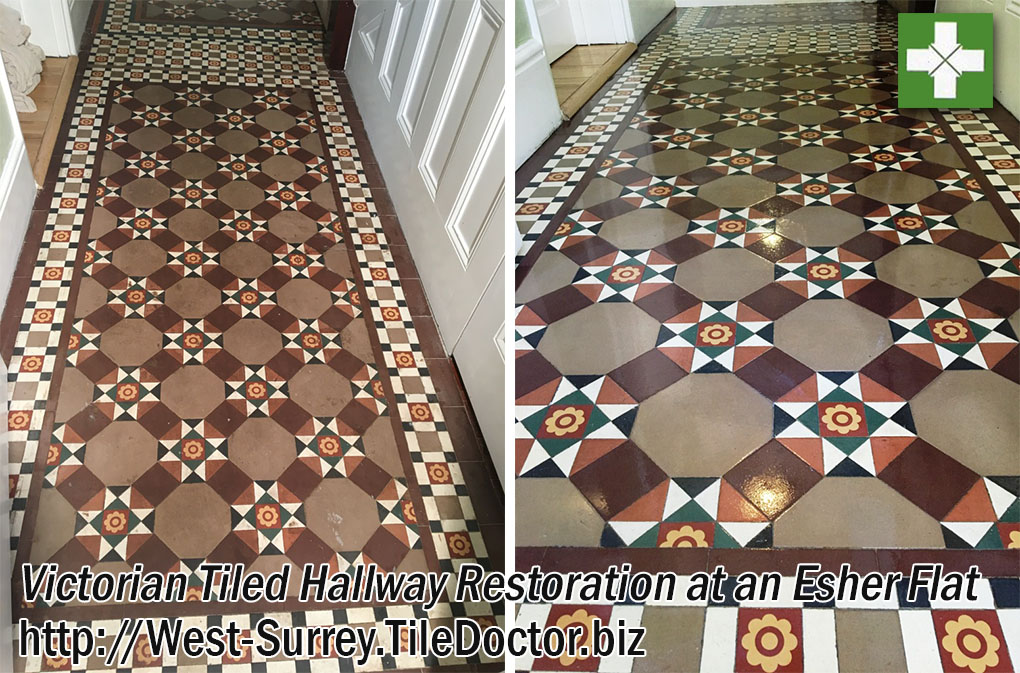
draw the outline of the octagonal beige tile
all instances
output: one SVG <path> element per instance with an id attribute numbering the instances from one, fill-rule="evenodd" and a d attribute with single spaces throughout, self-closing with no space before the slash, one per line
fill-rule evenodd
<path id="1" fill-rule="evenodd" d="M 782 236 L 809 247 L 815 246 L 820 247 L 837 246 L 865 231 L 863 219 L 833 206 L 821 205 L 813 205 L 803 207 L 778 219 L 776 231 Z"/>
<path id="2" fill-rule="evenodd" d="M 172 142 L 172 136 L 160 128 L 150 126 L 146 126 L 129 133 L 127 137 L 129 144 L 144 152 L 154 152 L 164 148 Z"/>
<path id="3" fill-rule="evenodd" d="M 176 111 L 171 118 L 177 123 L 186 128 L 191 129 L 200 129 L 212 123 L 215 118 L 213 114 L 207 110 L 197 106 L 189 106 Z"/>
<path id="4" fill-rule="evenodd" d="M 777 320 L 774 326 L 774 343 L 781 350 L 817 371 L 858 371 L 893 344 L 893 340 L 888 321 L 882 317 L 845 299 L 813 299 L 805 302 Z"/>
<path id="5" fill-rule="evenodd" d="M 516 303 L 525 303 L 570 284 L 579 269 L 577 264 L 557 250 L 546 250 L 539 257 L 530 271 L 516 291 Z"/>
<path id="6" fill-rule="evenodd" d="M 937 192 L 937 186 L 933 180 L 914 174 L 897 171 L 883 171 L 866 177 L 856 183 L 856 189 L 857 193 L 887 204 L 915 204 Z"/>
<path id="7" fill-rule="evenodd" d="M 84 463 L 106 486 L 126 486 L 131 484 L 157 462 L 157 440 L 136 421 L 113 421 L 86 444 Z"/>
<path id="8" fill-rule="evenodd" d="M 133 239 L 114 251 L 112 257 L 114 265 L 129 276 L 137 277 L 146 276 L 163 267 L 167 262 L 167 252 L 148 239 Z"/>
<path id="9" fill-rule="evenodd" d="M 900 142 L 910 136 L 909 131 L 902 127 L 880 122 L 866 122 L 848 128 L 842 133 L 845 137 L 860 143 L 873 146 L 885 146 Z"/>
<path id="10" fill-rule="evenodd" d="M 240 108 L 245 107 L 251 103 L 254 99 L 251 94 L 241 89 L 230 87 L 219 90 L 213 94 L 212 98 L 215 102 L 228 108 Z"/>
<path id="11" fill-rule="evenodd" d="M 521 546 L 559 546 L 598 547 L 606 523 L 569 479 L 557 478 L 528 478 L 515 481 L 516 503 L 516 545 Z"/>
<path id="12" fill-rule="evenodd" d="M 626 128 L 614 145 L 614 149 L 618 150 L 630 148 L 638 145 L 642 145 L 650 142 L 653 138 L 648 134 L 633 128 Z"/>
<path id="13" fill-rule="evenodd" d="M 779 85 L 790 89 L 806 91 L 822 88 L 831 85 L 831 80 L 809 75 L 802 75 L 780 80 Z"/>
<path id="14" fill-rule="evenodd" d="M 100 349 L 114 362 L 123 367 L 131 367 L 141 365 L 158 352 L 162 345 L 162 333 L 143 318 L 125 318 L 104 331 L 100 337 Z"/>
<path id="15" fill-rule="evenodd" d="M 323 261 L 327 268 L 345 278 L 353 278 L 354 276 L 348 252 L 343 245 L 336 245 L 327 250 L 323 255 Z"/>
<path id="16" fill-rule="evenodd" d="M 219 290 L 202 278 L 184 278 L 173 285 L 165 292 L 164 303 L 184 318 L 202 318 L 221 304 L 221 294 Z"/>
<path id="17" fill-rule="evenodd" d="M 659 121 L 667 125 L 672 126 L 678 129 L 693 129 L 711 124 L 717 121 L 721 118 L 719 114 L 713 111 L 702 108 L 688 108 L 669 113 L 661 117 Z"/>
<path id="18" fill-rule="evenodd" d="M 257 124 L 271 131 L 284 131 L 290 129 L 296 124 L 296 120 L 292 115 L 277 109 L 270 109 L 256 115 L 255 120 Z"/>
<path id="19" fill-rule="evenodd" d="M 727 175 L 700 186 L 697 193 L 699 197 L 721 207 L 746 207 L 767 199 L 775 195 L 776 189 L 775 184 L 750 175 Z"/>
<path id="20" fill-rule="evenodd" d="M 1016 475 L 1020 451 L 1020 386 L 997 373 L 985 370 L 946 370 L 911 400 L 910 405 L 918 435 L 936 447 L 982 475 Z"/>
<path id="21" fill-rule="evenodd" d="M 781 166 L 805 174 L 816 174 L 827 173 L 849 162 L 849 158 L 845 153 L 823 146 L 805 145 L 780 155 L 778 161 Z"/>
<path id="22" fill-rule="evenodd" d="M 688 220 L 682 216 L 668 209 L 647 207 L 633 210 L 605 221 L 599 231 L 599 236 L 621 249 L 629 250 L 640 249 L 650 249 L 681 236 L 687 232 Z"/>
<path id="23" fill-rule="evenodd" d="M 825 58 L 821 55 L 809 53 L 796 53 L 792 54 L 779 55 L 777 60 L 783 63 L 787 63 L 797 65 L 808 65 L 819 62 Z"/>
<path id="24" fill-rule="evenodd" d="M 79 370 L 73 367 L 69 367 L 64 370 L 57 400 L 57 406 L 54 420 L 59 423 L 66 422 L 92 402 L 96 388 L 94 384 Z"/>
<path id="25" fill-rule="evenodd" d="M 127 201 L 138 208 L 151 208 L 167 200 L 170 195 L 170 189 L 165 185 L 154 178 L 139 178 L 130 182 L 121 188 L 121 196 Z"/>
<path id="26" fill-rule="evenodd" d="M 213 5 L 207 5 L 201 6 L 194 10 L 195 14 L 206 21 L 215 22 L 219 21 L 230 16 L 227 12 Z"/>
<path id="27" fill-rule="evenodd" d="M 814 105 L 800 105 L 786 109 L 779 113 L 778 117 L 783 120 L 792 123 L 809 126 L 824 124 L 837 118 L 839 115 L 838 111 L 826 107 Z"/>
<path id="28" fill-rule="evenodd" d="M 773 281 L 773 264 L 744 248 L 715 248 L 701 254 L 679 265 L 674 278 L 676 283 L 702 300 L 711 301 L 736 301 Z"/>
<path id="29" fill-rule="evenodd" d="M 707 163 L 707 159 L 704 155 L 682 148 L 675 148 L 652 153 L 641 158 L 634 164 L 637 168 L 653 175 L 666 176 L 673 176 L 680 175 L 701 167 Z"/>
<path id="30" fill-rule="evenodd" d="M 109 291 L 101 284 L 90 277 L 83 277 L 79 288 L 77 300 L 74 314 L 76 318 L 81 318 L 87 316 L 108 303 Z"/>
<path id="31" fill-rule="evenodd" d="M 934 144 L 921 151 L 921 156 L 928 161 L 952 168 L 962 169 L 966 166 L 956 150 L 949 141 Z"/>
<path id="32" fill-rule="evenodd" d="M 149 106 L 157 106 L 162 105 L 174 99 L 176 94 L 162 85 L 149 84 L 138 88 L 133 93 L 133 97 Z"/>
<path id="33" fill-rule="evenodd" d="M 828 67 L 828 71 L 838 74 L 851 76 L 855 76 L 867 74 L 874 72 L 875 68 L 873 65 L 862 63 L 841 63 Z"/>
<path id="34" fill-rule="evenodd" d="M 35 526 L 31 546 L 29 561 L 34 564 L 45 563 L 74 537 L 77 511 L 61 494 L 56 488 L 44 487 L 40 493 L 37 508 L 37 520 L 46 524 Z"/>
<path id="35" fill-rule="evenodd" d="M 244 364 L 264 364 L 278 354 L 283 347 L 282 334 L 259 318 L 246 318 L 238 321 L 224 332 L 223 338 L 224 348 Z"/>
<path id="36" fill-rule="evenodd" d="M 736 149 L 747 149 L 764 145 L 776 141 L 779 137 L 777 132 L 760 126 L 747 125 L 734 127 L 715 134 L 713 139 L 717 142 Z"/>
<path id="37" fill-rule="evenodd" d="M 316 156 L 323 156 L 324 152 L 321 140 L 317 134 L 313 133 L 309 133 L 300 139 L 299 144 L 301 148 Z"/>
<path id="38" fill-rule="evenodd" d="M 834 95 L 835 99 L 843 102 L 864 105 L 885 101 L 891 98 L 891 94 L 886 91 L 880 89 L 863 87 L 858 87 L 841 91 Z"/>
<path id="39" fill-rule="evenodd" d="M 203 365 L 185 365 L 169 376 L 161 385 L 161 401 L 182 419 L 198 419 L 205 418 L 225 400 L 225 383 Z"/>
<path id="40" fill-rule="evenodd" d="M 917 549 L 940 548 L 945 544 L 938 522 L 882 481 L 874 478 L 848 477 L 825 477 L 777 518 L 774 524 L 773 539 L 775 547 L 818 548 L 908 548 Z M 854 525 L 842 526 L 832 524 L 836 521 L 853 521 Z"/>
<path id="41" fill-rule="evenodd" d="M 290 243 L 303 243 L 316 234 L 318 230 L 316 222 L 299 211 L 293 210 L 284 210 L 268 219 L 268 230 L 283 240 Z M 340 249 L 345 252 L 342 246 L 337 245 L 330 249 Z"/>
<path id="42" fill-rule="evenodd" d="M 362 442 L 365 455 L 381 468 L 394 476 L 402 477 L 404 473 L 400 455 L 390 418 L 383 415 L 374 420 L 371 424 L 362 434 Z"/>
<path id="43" fill-rule="evenodd" d="M 186 152 L 174 158 L 171 162 L 171 168 L 177 173 L 190 180 L 200 180 L 210 175 L 217 170 L 217 164 L 212 158 L 200 152 L 194 151 L 192 152 Z"/>
<path id="44" fill-rule="evenodd" d="M 622 192 L 622 185 L 621 185 L 607 178 L 595 177 L 588 185 L 575 203 L 574 209 L 584 209 L 615 198 L 619 197 Z"/>
<path id="45" fill-rule="evenodd" d="M 239 467 L 251 478 L 257 480 L 276 480 L 293 462 L 297 456 L 296 438 L 270 417 L 253 417 L 247 419 L 228 439 L 227 447 L 230 461 Z"/>
<path id="46" fill-rule="evenodd" d="M 313 280 L 309 279 L 298 278 L 288 281 L 277 293 L 277 303 L 293 315 L 299 318 L 319 318 L 332 304 L 332 300 L 329 292 Z"/>
<path id="47" fill-rule="evenodd" d="M 670 476 L 721 476 L 747 455 L 772 438 L 772 403 L 731 373 L 689 374 L 642 402 L 639 407 L 631 439 Z"/>
<path id="48" fill-rule="evenodd" d="M 755 108 L 766 107 L 775 103 L 782 99 L 776 94 L 768 92 L 751 90 L 753 91 L 745 91 L 725 97 L 724 101 L 728 104 L 743 108 Z"/>
<path id="49" fill-rule="evenodd" d="M 203 240 L 217 231 L 219 227 L 219 221 L 213 216 L 200 208 L 187 208 L 171 216 L 168 222 L 168 228 L 178 236 L 187 241 L 195 242 Z"/>
<path id="50" fill-rule="evenodd" d="M 123 157 L 112 152 L 103 152 L 103 157 L 100 161 L 99 166 L 99 174 L 105 177 L 123 169 L 127 164 Z"/>
<path id="51" fill-rule="evenodd" d="M 154 534 L 181 559 L 205 559 L 231 530 L 230 506 L 205 483 L 189 483 L 180 485 L 154 509 Z"/>
<path id="52" fill-rule="evenodd" d="M 271 253 L 252 241 L 240 241 L 234 243 L 220 254 L 220 261 L 222 266 L 239 278 L 255 278 L 269 269 L 272 264 L 272 257 Z"/>
<path id="53" fill-rule="evenodd" d="M 278 181 L 285 182 L 292 182 L 307 172 L 306 165 L 289 155 L 281 154 L 273 156 L 261 163 L 261 171 Z"/>
<path id="54" fill-rule="evenodd" d="M 89 240 L 97 240 L 117 227 L 117 218 L 108 210 L 97 205 L 94 209 L 88 233 Z"/>
<path id="55" fill-rule="evenodd" d="M 958 297 L 982 279 L 982 274 L 976 260 L 940 246 L 930 244 L 900 246 L 875 262 L 878 278 L 919 297 Z"/>
<path id="56" fill-rule="evenodd" d="M 306 364 L 289 381 L 288 388 L 292 400 L 314 416 L 319 417 L 337 416 L 352 398 L 351 383 L 328 365 L 320 364 Z"/>
<path id="57" fill-rule="evenodd" d="M 312 189 L 309 193 L 315 203 L 330 211 L 334 211 L 338 210 L 336 197 L 334 193 L 332 184 L 328 181 L 324 181 Z"/>
<path id="58" fill-rule="evenodd" d="M 959 226 L 963 229 L 997 241 L 1013 241 L 1012 236 L 999 215 L 989 201 L 985 200 L 972 202 L 954 214 L 954 218 Z"/>
<path id="59" fill-rule="evenodd" d="M 258 140 L 247 132 L 236 129 L 231 129 L 217 136 L 215 142 L 222 149 L 232 154 L 237 155 L 246 154 L 255 148 L 258 144 Z"/>
<path id="60" fill-rule="evenodd" d="M 539 343 L 538 350 L 546 358 L 563 374 L 604 374 L 653 348 L 660 323 L 631 303 L 599 303 L 587 307 L 550 325 Z"/>
<path id="61" fill-rule="evenodd" d="M 245 180 L 236 180 L 225 185 L 217 190 L 217 197 L 232 209 L 240 211 L 250 210 L 265 200 L 265 194 L 264 190 Z"/>
<path id="62" fill-rule="evenodd" d="M 755 65 L 751 66 L 746 66 L 732 71 L 733 75 L 743 78 L 758 79 L 777 74 L 782 71 L 780 69 L 772 66 Z"/>
<path id="63" fill-rule="evenodd" d="M 732 86 L 727 82 L 711 78 L 705 78 L 684 82 L 676 85 L 678 89 L 695 94 L 706 93 L 726 88 Z"/>
<path id="64" fill-rule="evenodd" d="M 375 501 L 350 480 L 344 479 L 324 479 L 315 489 L 305 501 L 306 526 L 335 551 L 360 551 L 378 528 L 380 523 Z"/>

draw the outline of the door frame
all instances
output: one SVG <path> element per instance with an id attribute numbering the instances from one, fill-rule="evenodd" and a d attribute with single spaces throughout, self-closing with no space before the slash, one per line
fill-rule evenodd
<path id="1" fill-rule="evenodd" d="M 328 29 L 325 34 L 326 42 L 326 58 L 328 68 L 332 70 L 341 70 L 345 69 L 350 42 L 353 31 L 356 8 L 355 0 L 334 0 L 331 4 L 330 16 L 328 20 Z"/>

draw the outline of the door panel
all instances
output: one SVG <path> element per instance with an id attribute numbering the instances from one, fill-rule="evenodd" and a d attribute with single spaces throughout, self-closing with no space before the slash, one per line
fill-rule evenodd
<path id="1" fill-rule="evenodd" d="M 487 379 L 464 383 L 479 419 L 486 418 L 482 430 L 492 450 L 502 449 L 502 388 L 492 372 L 503 372 L 499 350 L 471 342 L 483 338 L 490 342 L 502 319 L 502 220 L 504 173 L 504 28 L 503 3 L 496 0 L 433 0 L 429 1 L 381 0 L 359 4 L 354 31 L 365 38 L 352 41 L 347 63 L 347 75 L 446 348 L 455 355 L 462 371 L 486 371 Z M 497 299 L 498 312 L 482 306 L 484 292 Z M 491 409 L 489 391 L 481 386 L 498 386 L 498 403 Z"/>

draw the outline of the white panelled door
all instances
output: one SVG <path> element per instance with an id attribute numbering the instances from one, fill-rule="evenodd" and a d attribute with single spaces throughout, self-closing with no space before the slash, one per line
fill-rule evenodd
<path id="1" fill-rule="evenodd" d="M 347 76 L 418 270 L 444 343 L 456 361 L 495 465 L 502 476 L 504 448 L 503 360 L 504 152 L 504 11 L 503 0 L 364 0 L 358 4 L 346 68 Z"/>

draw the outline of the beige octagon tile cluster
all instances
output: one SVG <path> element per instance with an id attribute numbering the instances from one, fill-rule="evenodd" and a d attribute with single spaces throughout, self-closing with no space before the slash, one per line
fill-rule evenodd
<path id="1" fill-rule="evenodd" d="M 685 234 L 688 227 L 688 219 L 666 208 L 638 208 L 605 221 L 599 231 L 599 236 L 605 239 L 622 250 L 635 250 L 644 249 L 649 250 Z"/>
<path id="2" fill-rule="evenodd" d="M 221 305 L 221 294 L 219 290 L 203 278 L 184 278 L 173 285 L 164 293 L 164 303 L 184 318 L 197 319 L 205 316 L 216 308 Z"/>

